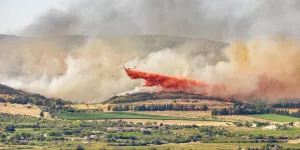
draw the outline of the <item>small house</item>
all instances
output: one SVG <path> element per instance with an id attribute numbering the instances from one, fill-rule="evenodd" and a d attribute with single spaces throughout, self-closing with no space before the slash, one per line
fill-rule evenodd
<path id="1" fill-rule="evenodd" d="M 273 125 L 266 126 L 261 129 L 263 130 L 277 130 L 279 128 L 277 126 L 273 124 Z"/>

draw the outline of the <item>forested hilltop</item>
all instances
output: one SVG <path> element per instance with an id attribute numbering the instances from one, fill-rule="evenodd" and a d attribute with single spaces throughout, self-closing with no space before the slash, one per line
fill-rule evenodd
<path id="1" fill-rule="evenodd" d="M 61 109 L 64 105 L 68 104 L 72 104 L 72 102 L 60 99 L 61 98 L 48 98 L 42 95 L 38 94 L 31 93 L 20 90 L 15 89 L 2 84 L 0 84 L 0 102 L 7 102 L 19 104 L 28 104 L 40 106 L 48 107 L 51 109 Z"/>

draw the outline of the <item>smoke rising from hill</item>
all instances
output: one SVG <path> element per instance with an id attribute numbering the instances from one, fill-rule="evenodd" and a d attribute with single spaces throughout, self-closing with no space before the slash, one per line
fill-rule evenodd
<path id="1" fill-rule="evenodd" d="M 112 95 L 120 93 L 141 85 L 144 81 L 139 81 L 131 80 L 122 69 L 116 68 L 122 64 L 132 65 L 136 64 L 140 70 L 204 81 L 208 84 L 225 84 L 227 94 L 239 96 L 252 95 L 252 98 L 259 98 L 266 97 L 271 99 L 284 98 L 300 98 L 297 92 L 300 88 L 299 66 L 300 48 L 297 37 L 276 36 L 272 37 L 264 37 L 254 38 L 247 41 L 234 41 L 222 51 L 223 44 L 216 46 L 218 43 L 188 40 L 169 48 L 163 48 L 156 50 L 142 51 L 138 45 L 142 45 L 138 38 L 129 40 L 117 40 L 91 39 L 85 44 L 69 51 L 64 50 L 54 44 L 37 42 L 29 45 L 26 44 L 22 46 L 23 51 L 15 50 L 9 44 L 9 51 L 1 51 L 1 64 L 7 64 L 0 68 L 0 81 L 5 84 L 32 92 L 36 92 L 50 96 L 58 97 L 75 101 L 94 102 L 99 102 L 105 100 Z M 222 57 L 223 51 L 226 58 Z M 176 38 L 170 41 L 175 41 Z"/>
<path id="2" fill-rule="evenodd" d="M 68 50 L 49 40 L 33 40 L 29 42 L 7 41 L 1 42 L 0 63 L 4 65 L 0 69 L 0 82 L 10 86 L 32 92 L 37 92 L 46 95 L 75 101 L 94 102 L 98 102 L 103 101 L 115 94 L 126 91 L 140 85 L 142 81 L 136 81 L 130 80 L 122 69 L 118 69 L 118 66 L 125 63 L 129 65 L 135 63 L 142 68 L 144 67 L 156 70 L 158 72 L 163 71 L 162 73 L 182 75 L 182 71 L 186 70 L 180 65 L 188 65 L 190 60 L 196 55 L 200 56 L 202 52 L 206 51 L 211 57 L 203 58 L 203 60 L 213 61 L 219 57 L 212 57 L 217 55 L 224 44 L 206 40 L 188 39 L 172 37 L 151 36 L 149 37 L 138 36 L 129 38 L 116 37 L 104 38 L 94 38 L 88 39 L 86 43 Z M 177 64 L 171 63 L 172 59 L 182 59 Z M 170 57 L 162 57 L 160 53 L 168 52 Z M 155 64 L 161 61 L 166 67 L 164 70 L 160 64 Z M 151 61 L 146 64 L 142 64 L 142 60 Z M 163 45 L 170 48 L 158 48 Z M 199 61 L 194 60 L 196 66 Z M 187 57 L 179 58 L 184 55 Z"/>
<path id="3" fill-rule="evenodd" d="M 296 92 L 300 90 L 299 64 L 300 50 L 300 44 L 298 44 L 298 38 L 292 37 L 276 36 L 278 37 L 262 37 L 251 39 L 248 41 L 233 41 L 229 47 L 225 49 L 225 54 L 229 60 L 216 62 L 216 64 L 203 67 L 197 66 L 190 68 L 186 65 L 184 72 L 188 72 L 188 77 L 195 76 L 194 80 L 185 78 L 181 78 L 156 74 L 149 72 L 144 72 L 132 70 L 126 70 L 129 77 L 133 79 L 144 79 L 145 81 L 144 86 L 160 86 L 164 89 L 169 90 L 182 91 L 202 94 L 216 96 L 216 95 L 221 96 L 224 98 L 233 96 L 239 99 L 248 100 L 259 98 L 264 98 L 268 100 L 275 100 L 287 98 L 300 98 L 300 95 Z M 175 59 L 170 55 L 165 55 L 163 51 L 160 51 L 158 56 L 162 56 L 166 58 L 170 57 L 181 64 L 185 54 L 181 55 Z M 146 64 L 151 64 L 155 62 L 152 55 Z M 167 58 L 164 63 L 170 63 Z M 197 60 L 195 56 L 191 60 Z"/>
<path id="4" fill-rule="evenodd" d="M 105 1 L 82 1 L 72 3 L 67 10 L 59 10 L 53 9 L 38 17 L 36 21 L 26 27 L 20 34 L 26 36 L 51 36 L 75 34 L 95 36 L 127 35 L 127 38 L 110 37 L 106 38 L 94 37 L 81 44 L 64 47 L 65 43 L 54 42 L 47 39 L 36 41 L 25 42 L 5 41 L 0 44 L 0 81 L 5 84 L 29 91 L 76 101 L 93 102 L 100 102 L 113 95 L 141 85 L 142 81 L 135 81 L 128 78 L 123 70 L 116 69 L 120 65 L 124 64 L 132 65 L 136 64 L 140 70 L 169 75 L 201 80 L 210 84 L 221 83 L 227 85 L 229 93 L 237 95 L 254 92 L 258 98 L 263 93 L 268 97 L 298 97 L 295 91 L 299 90 L 300 80 L 298 70 L 300 48 L 296 37 L 284 36 L 277 36 L 277 34 L 300 36 L 300 21 L 295 18 L 300 18 L 300 1 L 294 0 L 283 0 L 215 1 L 193 0 L 189 1 L 177 0 L 143 0 L 125 1 L 109 0 Z M 155 36 L 143 39 L 145 37 L 130 38 L 130 35 L 159 34 L 200 37 L 231 42 L 230 46 L 223 51 L 224 44 L 206 40 L 186 39 Z M 271 35 L 264 38 L 257 35 Z M 265 78 L 264 82 L 260 82 L 259 78 Z M 263 91 L 257 91 L 258 87 L 262 87 Z M 235 41 L 231 39 L 240 39 L 240 41 Z"/>

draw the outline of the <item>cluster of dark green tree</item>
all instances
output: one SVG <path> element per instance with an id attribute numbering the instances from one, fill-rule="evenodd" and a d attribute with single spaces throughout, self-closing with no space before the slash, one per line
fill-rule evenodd
<path id="1" fill-rule="evenodd" d="M 64 106 L 68 104 L 72 104 L 72 102 L 54 98 L 48 98 L 39 94 L 35 94 L 29 93 L 19 90 L 14 89 L 4 85 L 0 84 L 0 94 L 6 95 L 10 95 L 5 99 L 2 97 L 0 98 L 0 102 L 7 102 L 21 104 L 30 104 L 39 106 L 43 106 L 48 108 L 52 110 L 58 110 L 63 109 Z"/>
<path id="2" fill-rule="evenodd" d="M 274 107 L 271 106 L 273 105 L 257 104 L 258 105 L 254 104 L 236 104 L 235 102 L 234 107 L 228 108 L 216 109 L 212 110 L 211 114 L 214 115 L 234 115 L 251 114 L 271 114 L 275 112 L 276 111 Z"/>
<path id="3" fill-rule="evenodd" d="M 298 112 L 293 112 L 289 114 L 289 116 L 296 117 L 300 118 L 300 110 L 296 111 Z"/>
<path id="4" fill-rule="evenodd" d="M 242 115 L 261 114 L 276 114 L 295 117 L 300 117 L 300 110 L 299 110 L 296 112 L 294 112 L 290 113 L 288 109 L 284 109 L 276 110 L 276 108 L 274 108 L 274 105 L 258 104 L 239 104 L 235 103 L 234 106 L 235 107 L 227 108 L 217 109 L 213 109 L 211 113 L 213 115 Z"/>
<path id="5" fill-rule="evenodd" d="M 274 113 L 275 114 L 283 115 L 288 116 L 296 117 L 300 118 L 300 108 L 298 111 L 294 112 L 292 112 L 290 113 L 288 109 L 282 109 L 278 110 L 275 110 Z"/>
<path id="6" fill-rule="evenodd" d="M 133 105 L 135 106 L 129 105 L 118 105 L 111 107 L 108 108 L 111 109 L 114 111 L 127 111 L 131 110 L 138 111 L 164 111 L 168 110 L 179 111 L 204 111 L 208 110 L 208 106 L 204 104 L 199 107 L 193 104 L 185 105 L 187 104 L 153 104 L 149 105 Z"/>
<path id="7" fill-rule="evenodd" d="M 274 106 L 272 107 L 277 108 L 299 108 L 300 110 L 300 102 L 279 102 L 272 105 Z"/>
<path id="8" fill-rule="evenodd" d="M 60 99 L 50 99 L 40 95 L 36 94 L 34 95 L 20 95 L 16 96 L 10 100 L 10 103 L 25 104 L 33 104 L 39 106 L 43 106 L 51 108 L 49 109 L 54 109 L 58 110 L 63 108 L 65 104 L 71 104 L 71 102 L 62 100 Z"/>

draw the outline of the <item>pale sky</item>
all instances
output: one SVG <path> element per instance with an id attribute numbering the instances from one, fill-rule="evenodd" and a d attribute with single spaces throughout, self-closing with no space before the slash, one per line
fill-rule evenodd
<path id="1" fill-rule="evenodd" d="M 36 17 L 44 13 L 48 10 L 52 8 L 62 9 L 66 9 L 68 6 L 70 0 L 0 0 L 0 34 L 13 34 L 15 33 L 34 21 Z"/>
<path id="2" fill-rule="evenodd" d="M 92 36 L 119 35 L 136 35 L 145 34 L 154 35 L 158 34 L 191 37 L 198 37 L 217 40 L 244 38 L 255 36 L 273 34 L 287 34 L 300 35 L 300 0 L 202 0 L 0 0 L 0 34 L 15 34 L 21 36 L 39 36 L 72 35 L 76 34 Z M 55 8 L 50 11 L 51 8 Z"/>

